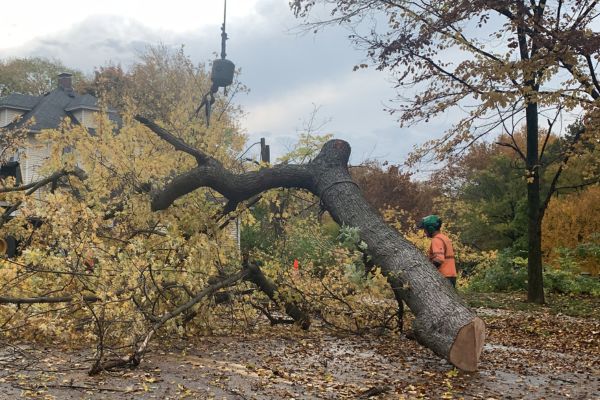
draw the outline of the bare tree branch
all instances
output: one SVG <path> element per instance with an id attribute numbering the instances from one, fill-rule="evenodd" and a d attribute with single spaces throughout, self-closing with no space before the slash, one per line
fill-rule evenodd
<path id="1" fill-rule="evenodd" d="M 579 141 L 579 139 L 585 131 L 585 127 L 580 127 L 575 133 L 572 138 L 567 150 L 565 151 L 563 159 L 558 168 L 552 180 L 547 194 L 543 202 L 540 206 L 540 220 L 543 219 L 546 210 L 553 194 L 555 193 L 558 181 L 563 171 L 571 156 L 575 146 Z"/>
<path id="2" fill-rule="evenodd" d="M 55 182 L 63 176 L 75 175 L 81 180 L 86 179 L 85 173 L 81 170 L 77 169 L 72 171 L 62 170 L 56 172 L 46 178 L 36 182 L 14 188 L 9 188 L 1 189 L 5 192 L 10 192 L 27 190 L 25 194 L 29 197 L 31 195 L 41 188 L 51 183 Z M 0 228 L 10 219 L 11 214 L 17 210 L 21 205 L 23 201 L 17 201 L 17 202 L 5 210 L 3 214 L 0 217 Z"/>
<path id="3" fill-rule="evenodd" d="M 176 137 L 152 121 L 142 116 L 138 115 L 133 118 L 147 127 L 161 138 L 173 146 L 176 150 L 184 152 L 191 155 L 196 158 L 198 165 L 202 165 L 211 162 L 218 162 L 217 160 L 209 156 L 205 153 L 197 149 L 190 146 L 182 140 Z"/>
<path id="4" fill-rule="evenodd" d="M 212 285 L 206 287 L 190 300 L 164 315 L 155 322 L 147 333 L 142 341 L 130 356 L 125 358 L 114 360 L 110 360 L 103 364 L 97 363 L 90 369 L 89 374 L 94 375 L 104 370 L 130 365 L 135 366 L 139 365 L 147 350 L 148 345 L 154 334 L 168 321 L 178 316 L 193 307 L 203 299 L 207 297 L 222 288 L 229 286 L 238 281 L 245 278 L 249 274 L 249 270 L 242 270 L 237 273 L 230 276 Z"/>

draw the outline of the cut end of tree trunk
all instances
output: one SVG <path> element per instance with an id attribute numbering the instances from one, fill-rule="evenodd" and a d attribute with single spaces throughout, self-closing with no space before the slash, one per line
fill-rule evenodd
<path id="1" fill-rule="evenodd" d="M 449 361 L 458 368 L 465 371 L 476 371 L 478 366 L 479 358 L 483 348 L 485 339 L 485 323 L 479 318 L 475 318 L 469 323 L 461 328 L 450 350 Z"/>

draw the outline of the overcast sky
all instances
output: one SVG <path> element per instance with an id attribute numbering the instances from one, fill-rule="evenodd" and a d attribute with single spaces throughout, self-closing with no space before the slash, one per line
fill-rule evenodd
<path id="1" fill-rule="evenodd" d="M 275 156 L 281 155 L 294 141 L 315 107 L 319 107 L 317 121 L 329 121 L 321 131 L 349 141 L 353 148 L 353 164 L 373 158 L 401 163 L 413 146 L 433 137 L 439 137 L 451 122 L 444 117 L 424 126 L 401 129 L 393 116 L 385 111 L 385 104 L 396 95 L 387 74 L 370 69 L 352 72 L 353 65 L 364 61 L 365 54 L 351 46 L 343 29 L 329 29 L 317 34 L 299 35 L 290 32 L 299 24 L 289 9 L 287 0 L 228 0 L 228 56 L 242 71 L 241 79 L 252 91 L 235 99 L 248 112 L 243 124 L 252 142 L 266 136 Z M 146 46 L 161 42 L 174 47 L 185 46 L 186 52 L 196 62 L 210 61 L 220 49 L 220 26 L 223 14 L 222 0 L 172 0 L 166 1 L 144 0 L 109 0 L 97 1 L 53 0 L 31 0 L 26 3 L 3 2 L 0 30 L 0 58 L 34 56 L 57 58 L 67 66 L 91 73 L 95 67 L 111 62 L 127 67 Z"/>

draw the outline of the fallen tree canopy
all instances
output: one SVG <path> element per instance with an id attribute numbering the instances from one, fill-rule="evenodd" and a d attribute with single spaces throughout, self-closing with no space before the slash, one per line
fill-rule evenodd
<path id="1" fill-rule="evenodd" d="M 366 202 L 359 188 L 350 176 L 347 166 L 351 149 L 347 142 L 340 140 L 331 140 L 324 145 L 320 152 L 311 162 L 302 165 L 284 164 L 245 173 L 237 174 L 226 169 L 219 161 L 200 150 L 190 146 L 150 120 L 138 115 L 136 119 L 177 149 L 193 156 L 197 163 L 196 167 L 174 178 L 164 187 L 154 192 L 151 206 L 153 211 L 164 210 L 171 206 L 177 199 L 202 187 L 209 187 L 223 195 L 228 201 L 225 210 L 235 210 L 237 205 L 267 190 L 277 188 L 297 188 L 306 190 L 320 198 L 323 207 L 339 225 L 344 225 L 358 228 L 361 239 L 367 244 L 369 253 L 375 264 L 379 266 L 396 293 L 400 295 L 414 314 L 413 331 L 418 341 L 459 368 L 468 371 L 476 370 L 485 339 L 485 325 L 441 276 L 423 254 L 391 227 L 384 223 L 379 214 Z"/>

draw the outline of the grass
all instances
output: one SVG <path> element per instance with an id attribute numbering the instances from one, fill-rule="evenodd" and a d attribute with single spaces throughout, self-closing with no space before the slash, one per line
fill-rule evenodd
<path id="1" fill-rule="evenodd" d="M 575 317 L 600 319 L 600 297 L 596 296 L 570 295 L 551 293 L 546 293 L 546 305 L 541 305 L 533 304 L 526 301 L 527 296 L 525 292 L 489 293 L 464 292 L 460 294 L 464 297 L 471 307 L 477 307 L 494 308 L 523 311 L 542 311 L 549 312 L 553 314 L 563 314 Z"/>

